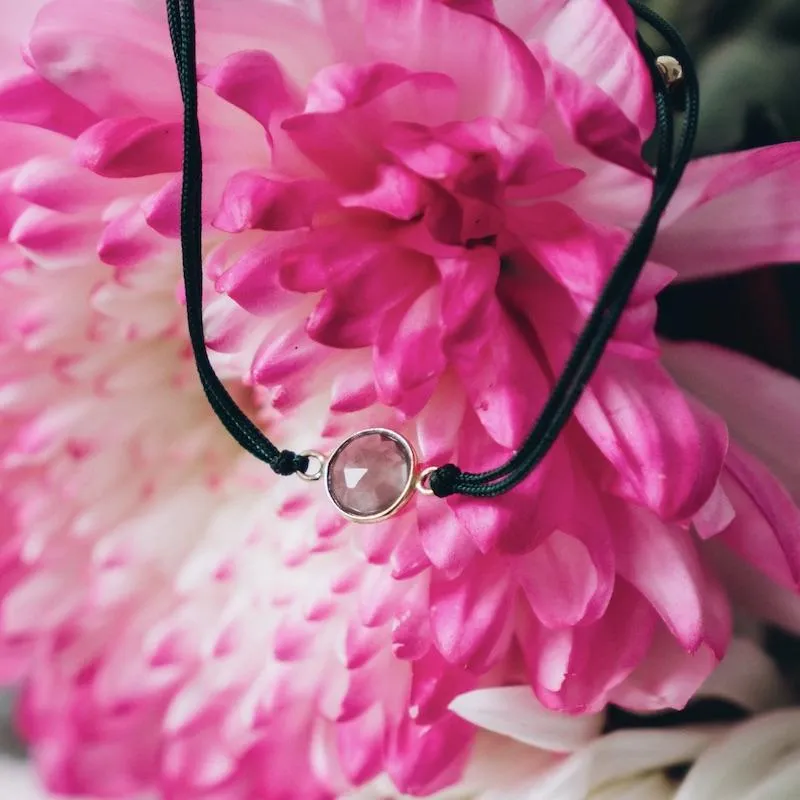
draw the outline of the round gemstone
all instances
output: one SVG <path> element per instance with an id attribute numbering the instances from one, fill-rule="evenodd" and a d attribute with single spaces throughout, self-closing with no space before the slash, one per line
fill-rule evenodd
<path id="1" fill-rule="evenodd" d="M 342 445 L 331 456 L 327 470 L 327 487 L 331 498 L 341 511 L 353 519 L 366 519 L 380 517 L 393 511 L 408 493 L 414 467 L 412 449 L 401 437 L 390 432 L 373 430 L 357 434 Z"/>

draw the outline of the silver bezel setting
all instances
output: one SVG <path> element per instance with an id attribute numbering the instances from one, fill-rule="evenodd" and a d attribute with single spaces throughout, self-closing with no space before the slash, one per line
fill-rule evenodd
<path id="1" fill-rule="evenodd" d="M 406 504 L 413 494 L 417 486 L 419 462 L 416 452 L 410 442 L 404 437 L 393 430 L 382 428 L 369 428 L 357 432 L 347 438 L 336 447 L 326 460 L 324 470 L 324 480 L 326 492 L 331 502 L 344 517 L 353 522 L 360 523 L 372 523 L 385 520 L 397 514 Z M 353 513 L 344 508 L 337 500 L 331 488 L 330 467 L 340 453 L 351 443 L 357 439 L 369 435 L 383 435 L 390 439 L 398 445 L 408 460 L 409 464 L 409 474 L 402 492 L 392 505 L 386 509 L 370 515 Z"/>

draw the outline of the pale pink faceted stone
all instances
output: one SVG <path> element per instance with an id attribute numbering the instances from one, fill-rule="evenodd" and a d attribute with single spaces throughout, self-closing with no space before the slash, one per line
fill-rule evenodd
<path id="1" fill-rule="evenodd" d="M 328 490 L 333 500 L 346 514 L 358 518 L 365 518 L 386 513 L 401 499 L 406 491 L 413 466 L 411 456 L 399 441 L 383 432 L 370 432 L 355 437 L 334 453 L 328 467 L 327 480 Z"/>

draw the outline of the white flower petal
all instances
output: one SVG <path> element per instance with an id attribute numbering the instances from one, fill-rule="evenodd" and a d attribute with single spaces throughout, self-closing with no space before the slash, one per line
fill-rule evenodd
<path id="1" fill-rule="evenodd" d="M 450 705 L 451 710 L 468 721 L 482 728 L 511 738 L 529 745 L 553 752 L 573 752 L 599 735 L 604 719 L 602 714 L 573 716 L 548 710 L 540 704 L 529 687 L 520 686 L 478 690 L 458 696 Z"/>
<path id="2" fill-rule="evenodd" d="M 797 797 L 798 783 L 796 779 L 789 793 L 779 791 L 766 795 L 763 788 L 757 792 L 757 788 L 774 779 L 776 766 L 798 761 L 800 746 L 800 709 L 776 712 L 756 718 L 738 727 L 728 736 L 707 750 L 698 760 L 687 776 L 674 800 L 751 800 L 754 796 L 762 800 L 768 797 L 772 800 L 790 800 Z M 777 785 L 785 788 L 788 784 L 784 782 Z"/>

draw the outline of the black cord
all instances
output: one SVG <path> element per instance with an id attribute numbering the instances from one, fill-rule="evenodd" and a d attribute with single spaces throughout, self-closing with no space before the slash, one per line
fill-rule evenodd
<path id="1" fill-rule="evenodd" d="M 653 27 L 667 41 L 683 69 L 686 110 L 679 147 L 673 159 L 674 140 L 673 117 L 669 90 L 656 64 L 655 55 L 640 36 L 637 41 L 650 71 L 655 93 L 659 146 L 650 206 L 607 283 L 541 413 L 525 442 L 510 460 L 496 469 L 480 473 L 463 472 L 453 464 L 444 465 L 430 475 L 430 487 L 440 498 L 452 494 L 490 497 L 506 492 L 522 481 L 543 459 L 569 419 L 585 387 L 594 372 L 646 262 L 662 216 L 690 160 L 697 127 L 699 89 L 691 58 L 677 30 L 637 0 L 628 0 L 636 15 Z M 166 0 L 168 21 L 184 107 L 184 148 L 181 211 L 181 244 L 189 336 L 200 380 L 212 409 L 239 444 L 282 476 L 307 471 L 308 457 L 277 448 L 241 410 L 214 371 L 206 349 L 203 322 L 202 223 L 202 152 L 198 108 L 195 17 L 193 0 Z"/>

